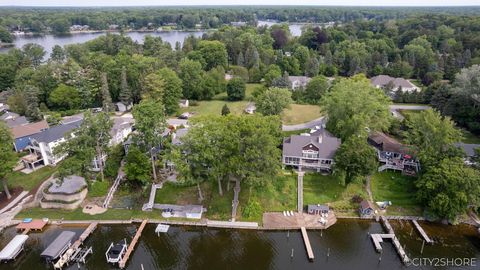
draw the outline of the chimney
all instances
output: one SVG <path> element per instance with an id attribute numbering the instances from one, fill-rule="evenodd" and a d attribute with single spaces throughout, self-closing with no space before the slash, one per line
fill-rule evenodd
<path id="1" fill-rule="evenodd" d="M 320 135 L 318 138 L 318 143 L 320 143 L 321 144 L 323 140 L 323 135 Z"/>

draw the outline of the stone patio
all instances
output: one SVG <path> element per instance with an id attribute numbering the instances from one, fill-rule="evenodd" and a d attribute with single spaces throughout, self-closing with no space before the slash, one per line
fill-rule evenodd
<path id="1" fill-rule="evenodd" d="M 296 213 L 292 216 L 284 216 L 282 212 L 268 212 L 263 214 L 263 227 L 266 229 L 299 229 L 304 226 L 307 229 L 325 229 L 335 224 L 337 220 L 335 214 L 331 211 L 330 211 L 325 225 L 322 225 L 319 221 L 321 217 L 320 215 L 312 215 L 304 213 Z"/>

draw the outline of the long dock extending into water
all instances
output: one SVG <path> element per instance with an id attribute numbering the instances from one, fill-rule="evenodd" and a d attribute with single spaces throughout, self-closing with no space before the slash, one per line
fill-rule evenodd
<path id="1" fill-rule="evenodd" d="M 381 215 L 380 219 L 387 232 L 387 234 L 371 234 L 372 242 L 373 240 L 377 252 L 382 252 L 382 249 L 380 243 L 383 242 L 383 239 L 392 239 L 392 242 L 403 263 L 407 265 L 410 261 L 410 260 L 395 234 L 393 228 L 389 222 L 388 219 Z"/>
<path id="2" fill-rule="evenodd" d="M 314 258 L 313 250 L 312 249 L 307 232 L 305 227 L 301 227 L 301 231 L 305 246 L 309 260 L 313 260 Z"/>
<path id="3" fill-rule="evenodd" d="M 142 232 L 146 225 L 148 221 L 146 218 L 141 224 L 136 233 L 129 246 L 128 247 L 126 252 L 122 259 L 119 263 L 119 267 L 122 269 L 125 268 L 127 262 L 129 258 L 135 247 L 135 246 L 139 239 L 142 233 Z"/>
<path id="4" fill-rule="evenodd" d="M 414 225 L 416 229 L 420 234 L 425 241 L 425 242 L 429 244 L 433 244 L 434 241 L 430 238 L 416 220 L 412 220 L 412 222 Z"/>

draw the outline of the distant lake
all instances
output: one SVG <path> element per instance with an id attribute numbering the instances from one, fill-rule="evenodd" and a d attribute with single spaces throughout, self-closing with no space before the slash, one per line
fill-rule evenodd
<path id="1" fill-rule="evenodd" d="M 306 25 L 305 24 L 287 23 L 289 26 L 290 31 L 292 35 L 296 37 L 301 35 L 302 31 L 302 27 Z M 281 22 L 271 21 L 258 21 L 258 22 L 257 26 L 261 26 L 266 25 L 269 27 L 276 24 L 281 24 Z"/>
<path id="2" fill-rule="evenodd" d="M 100 33 L 78 33 L 67 35 L 63 35 L 59 36 L 50 34 L 44 35 L 28 36 L 30 35 L 15 37 L 14 42 L 15 47 L 19 48 L 28 43 L 35 43 L 41 45 L 47 53 L 45 58 L 49 57 L 53 47 L 56 45 L 62 46 L 79 43 L 83 43 L 89 41 L 106 34 L 107 33 L 102 32 Z M 185 31 L 164 31 L 160 32 L 128 32 L 124 34 L 130 37 L 139 43 L 143 43 L 144 37 L 148 35 L 156 37 L 161 37 L 163 41 L 170 43 L 174 47 L 176 42 L 183 44 L 185 38 L 191 35 L 196 37 L 200 37 L 206 32 L 202 31 L 193 31 L 189 32 Z M 7 52 L 10 48 L 1 48 L 0 52 Z"/>

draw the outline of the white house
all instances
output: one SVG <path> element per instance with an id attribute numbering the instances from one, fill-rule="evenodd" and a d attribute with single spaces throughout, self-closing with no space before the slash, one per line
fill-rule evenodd
<path id="1" fill-rule="evenodd" d="M 35 169 L 36 166 L 43 165 L 50 165 L 54 166 L 65 158 L 67 155 L 55 155 L 54 148 L 66 141 L 65 136 L 73 130 L 80 127 L 83 120 L 77 121 L 59 125 L 46 129 L 29 137 L 30 142 L 28 147 L 30 154 L 22 158 L 22 160 L 26 168 Z"/>
<path id="2" fill-rule="evenodd" d="M 379 76 L 372 77 L 370 80 L 373 86 L 377 88 L 381 88 L 392 87 L 392 89 L 391 90 L 395 92 L 401 89 L 403 93 L 404 92 L 409 92 L 420 91 L 421 89 L 412 83 L 410 81 L 403 78 L 397 78 L 391 77 L 387 75 L 377 75 Z"/>

